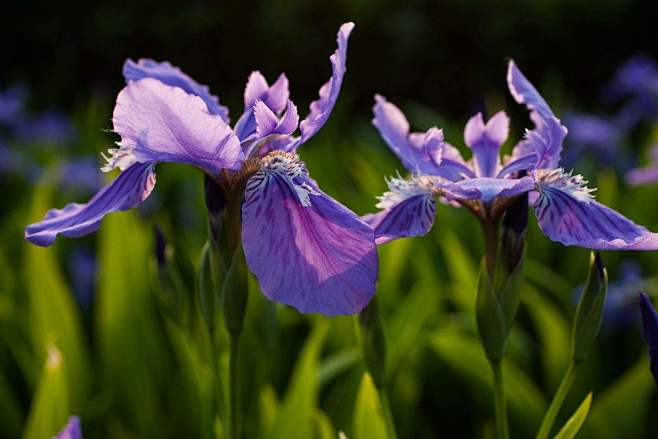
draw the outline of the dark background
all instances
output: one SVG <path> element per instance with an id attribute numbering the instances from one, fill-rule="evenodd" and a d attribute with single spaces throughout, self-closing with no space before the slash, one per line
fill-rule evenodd
<path id="1" fill-rule="evenodd" d="M 595 103 L 602 85 L 626 57 L 638 53 L 658 56 L 658 39 L 653 31 L 657 15 L 652 2 L 615 0 L 467 1 L 280 1 L 261 2 L 243 1 L 125 2 L 103 1 L 12 1 L 4 4 L 0 20 L 0 40 L 3 47 L 0 86 L 18 82 L 26 83 L 32 91 L 34 109 L 55 107 L 66 110 L 96 91 L 113 97 L 122 84 L 121 65 L 126 57 L 148 57 L 173 63 L 206 85 L 236 112 L 247 75 L 257 67 L 272 80 L 284 69 L 291 80 L 293 98 L 303 106 L 312 99 L 328 73 L 327 57 L 335 47 L 334 36 L 339 23 L 352 20 L 357 24 L 349 51 L 348 74 L 341 100 L 348 113 L 368 118 L 373 94 L 378 91 L 396 101 L 412 100 L 429 106 L 439 113 L 463 119 L 480 106 L 480 99 L 488 90 L 504 91 L 505 58 L 512 56 L 532 79 L 545 90 L 557 87 L 583 104 Z"/>

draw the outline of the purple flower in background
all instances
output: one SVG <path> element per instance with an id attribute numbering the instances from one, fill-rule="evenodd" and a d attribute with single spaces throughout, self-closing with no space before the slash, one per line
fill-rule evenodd
<path id="1" fill-rule="evenodd" d="M 628 168 L 628 158 L 624 156 L 623 141 L 626 133 L 615 120 L 611 120 L 606 117 L 592 114 L 572 112 L 565 117 L 565 122 L 569 129 L 568 147 L 562 161 L 569 165 L 575 164 L 585 153 L 589 159 L 595 159 L 598 164 L 603 164 L 624 170 Z"/>
<path id="2" fill-rule="evenodd" d="M 20 85 L 14 85 L 5 90 L 0 93 L 0 124 L 11 126 L 13 126 L 22 115 L 27 95 L 25 87 Z"/>
<path id="3" fill-rule="evenodd" d="M 631 58 L 620 66 L 608 87 L 607 93 L 611 99 L 618 100 L 629 96 L 652 95 L 658 98 L 658 66 L 652 58 L 642 55 L 638 55 Z"/>
<path id="4" fill-rule="evenodd" d="M 528 108 L 534 125 L 514 148 L 511 155 L 501 160 L 499 150 L 508 137 L 509 121 L 504 112 L 499 112 L 486 122 L 480 113 L 472 117 L 465 127 L 464 140 L 472 153 L 472 159 L 467 162 L 456 148 L 444 141 L 442 130 L 433 127 L 424 133 L 410 133 L 409 124 L 400 110 L 380 96 L 376 97 L 373 122 L 389 146 L 413 175 L 410 179 L 393 178 L 389 180 L 389 191 L 379 198 L 380 212 L 365 216 L 366 220 L 375 228 L 377 243 L 382 244 L 400 237 L 422 235 L 428 232 L 434 222 L 436 197 L 466 207 L 485 222 L 496 222 L 513 200 L 524 193 L 529 193 L 540 228 L 549 238 L 568 246 L 573 245 L 593 249 L 658 250 L 658 235 L 634 223 L 613 210 L 595 201 L 592 193 L 581 176 L 572 174 L 559 167 L 562 146 L 567 130 L 535 88 L 520 71 L 514 62 L 510 60 L 507 75 L 508 86 L 514 99 Z"/>
<path id="5" fill-rule="evenodd" d="M 82 434 L 79 417 L 75 416 L 70 416 L 67 423 L 62 430 L 57 435 L 53 436 L 53 439 L 82 439 Z"/>
<path id="6" fill-rule="evenodd" d="M 288 80 L 283 74 L 271 86 L 259 72 L 251 73 L 244 94 L 245 109 L 233 129 L 228 124 L 228 111 L 210 91 L 169 63 L 158 63 L 151 60 L 127 61 L 124 67 L 127 85 L 118 95 L 113 117 L 114 130 L 121 138 L 117 148 L 110 149 L 104 171 L 120 168 L 121 172 L 114 181 L 102 189 L 86 204 L 69 204 L 62 210 L 50 210 L 42 221 L 28 226 L 25 232 L 26 239 L 37 245 L 51 245 L 59 234 L 69 237 L 78 237 L 97 230 L 103 217 L 110 212 L 131 209 L 146 199 L 155 185 L 155 165 L 161 162 L 183 163 L 196 166 L 223 186 L 243 185 L 245 189 L 242 210 L 242 243 L 247 263 L 258 280 L 265 295 L 275 301 L 293 306 L 303 312 L 318 312 L 328 315 L 356 313 L 363 309 L 374 293 L 377 273 L 377 257 L 373 230 L 354 213 L 321 191 L 296 153 L 297 148 L 311 138 L 326 122 L 336 102 L 346 68 L 347 41 L 354 24 L 348 23 L 340 27 L 337 38 L 338 48 L 331 57 L 333 76 L 320 88 L 319 99 L 311 103 L 308 116 L 300 122 L 295 104 L 289 99 Z M 299 126 L 300 136 L 293 135 Z"/>
<path id="7" fill-rule="evenodd" d="M 15 126 L 15 137 L 22 143 L 43 143 L 45 142 L 59 144 L 63 144 L 72 140 L 75 135 L 75 131 L 70 121 L 65 115 L 52 111 L 28 118 L 24 118 L 17 122 Z"/>
<path id="8" fill-rule="evenodd" d="M 628 172 L 625 177 L 628 184 L 632 186 L 635 186 L 653 183 L 658 181 L 658 144 L 657 144 L 650 148 L 651 154 L 651 163 L 647 166 L 633 169 Z"/>
<path id="9" fill-rule="evenodd" d="M 640 296 L 640 301 L 643 324 L 645 338 L 649 348 L 649 353 L 651 366 L 651 370 L 656 381 L 658 384 L 658 314 L 654 308 L 649 297 L 643 293 Z"/>

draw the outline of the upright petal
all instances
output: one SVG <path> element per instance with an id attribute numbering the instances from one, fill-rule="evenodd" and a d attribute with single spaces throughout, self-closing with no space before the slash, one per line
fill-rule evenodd
<path id="1" fill-rule="evenodd" d="M 264 76 L 259 71 L 253 71 L 250 76 L 247 83 L 244 94 L 245 109 L 235 126 L 235 132 L 242 143 L 248 142 L 246 150 L 254 144 L 255 136 L 257 135 L 256 110 L 255 106 L 258 101 L 262 102 L 267 109 L 273 114 L 277 115 L 285 109 L 289 98 L 289 85 L 288 80 L 285 74 L 281 74 L 272 86 L 269 86 Z"/>
<path id="2" fill-rule="evenodd" d="M 523 104 L 531 111 L 531 118 L 537 128 L 526 135 L 529 145 L 537 150 L 538 154 L 536 168 L 552 169 L 558 166 L 562 149 L 562 144 L 567 133 L 567 129 L 562 124 L 536 89 L 517 67 L 511 59 L 508 66 L 507 78 L 508 86 L 511 94 L 518 103 Z"/>
<path id="3" fill-rule="evenodd" d="M 377 206 L 382 211 L 372 214 L 365 215 L 362 219 L 373 228 L 377 245 L 381 245 L 396 239 L 403 237 L 422 236 L 429 232 L 435 220 L 436 204 L 433 193 L 436 184 L 431 178 L 423 177 L 415 177 L 408 180 L 393 178 L 388 181 L 389 190 L 380 197 Z"/>
<path id="4" fill-rule="evenodd" d="M 503 111 L 497 113 L 485 124 L 481 113 L 477 114 L 470 119 L 466 125 L 464 135 L 465 143 L 472 149 L 475 172 L 478 177 L 495 177 L 500 167 L 500 148 L 507 138 L 509 130 L 509 119 Z"/>
<path id="5" fill-rule="evenodd" d="M 339 30 L 337 36 L 338 49 L 330 56 L 332 67 L 332 77 L 319 89 L 319 99 L 310 103 L 310 112 L 300 125 L 301 136 L 297 145 L 303 144 L 310 138 L 317 133 L 326 122 L 337 100 L 341 87 L 346 68 L 346 64 L 348 40 L 351 32 L 354 27 L 354 23 L 349 22 L 342 25 Z"/>
<path id="6" fill-rule="evenodd" d="M 640 301 L 644 334 L 649 349 L 650 363 L 650 367 L 655 380 L 658 384 L 658 315 L 649 298 L 646 294 L 642 293 L 640 296 Z"/>
<path id="7" fill-rule="evenodd" d="M 383 96 L 375 95 L 374 115 L 373 124 L 378 130 L 388 145 L 411 173 L 422 175 L 432 175 L 441 176 L 450 180 L 459 180 L 465 176 L 474 177 L 473 172 L 467 167 L 458 151 L 453 147 L 444 142 L 442 129 L 431 128 L 425 133 L 410 133 L 409 123 L 404 115 L 397 106 L 388 102 Z"/>
<path id="8" fill-rule="evenodd" d="M 53 439 L 82 439 L 82 434 L 79 417 L 75 416 L 70 416 L 67 423 L 62 430 L 58 434 L 53 437 Z"/>
<path id="9" fill-rule="evenodd" d="M 112 212 L 127 210 L 139 204 L 149 196 L 155 184 L 154 163 L 135 163 L 123 172 L 112 182 L 103 188 L 86 204 L 70 203 L 62 209 L 50 209 L 42 221 L 27 226 L 25 230 L 25 239 L 34 244 L 45 246 L 51 245 L 59 234 L 73 238 L 82 236 L 96 231 L 105 215 Z"/>
<path id="10" fill-rule="evenodd" d="M 291 135 L 297 128 L 299 117 L 298 118 L 297 108 L 292 101 L 288 101 L 286 112 L 279 118 L 269 108 L 263 101 L 258 100 L 254 106 L 254 113 L 257 127 L 256 132 L 256 141 L 270 135 L 274 134 Z"/>
<path id="11" fill-rule="evenodd" d="M 231 129 L 219 116 L 209 113 L 203 101 L 198 97 L 187 93 L 180 88 L 168 86 L 157 80 L 148 78 L 137 81 L 132 81 L 119 93 L 113 115 L 114 131 L 121 136 L 120 148 L 110 150 L 111 157 L 104 171 L 118 167 L 123 170 L 136 162 L 173 162 L 184 163 L 196 166 L 215 176 L 224 169 L 237 169 L 241 164 L 243 157 L 239 141 Z"/>
<path id="12" fill-rule="evenodd" d="M 539 195 L 535 202 L 534 207 L 540 228 L 549 238 L 568 246 L 572 245 L 597 250 L 658 250 L 658 235 L 635 223 L 613 210 L 595 201 L 592 195 L 592 190 L 586 187 L 586 182 L 579 175 L 573 176 L 558 169 L 549 171 L 540 170 L 535 173 L 535 179 Z"/>
<path id="13" fill-rule="evenodd" d="M 134 81 L 146 78 L 154 78 L 168 85 L 181 88 L 188 93 L 198 96 L 204 101 L 210 113 L 218 115 L 227 123 L 229 123 L 229 112 L 228 108 L 220 104 L 218 97 L 210 93 L 209 87 L 198 83 L 179 68 L 174 66 L 168 62 L 157 62 L 151 59 L 140 59 L 136 62 L 128 58 L 123 65 L 123 75 L 127 81 Z"/>
<path id="14" fill-rule="evenodd" d="M 377 253 L 372 229 L 349 210 L 319 190 L 308 176 L 305 166 L 294 154 L 277 152 L 265 157 L 263 168 L 248 181 L 242 210 L 243 220 L 242 226 L 243 246 L 248 265 L 257 278 L 264 294 L 273 301 L 290 305 L 305 313 L 321 313 L 326 315 L 353 314 L 362 310 L 374 294 L 377 277 Z"/>

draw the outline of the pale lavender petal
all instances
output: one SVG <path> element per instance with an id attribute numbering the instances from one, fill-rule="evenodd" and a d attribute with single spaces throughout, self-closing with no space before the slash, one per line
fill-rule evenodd
<path id="1" fill-rule="evenodd" d="M 535 173 L 539 194 L 534 203 L 535 212 L 541 229 L 550 239 L 568 246 L 572 245 L 597 250 L 658 250 L 658 235 L 635 223 L 613 210 L 595 201 L 591 194 L 591 190 L 585 187 L 586 182 L 579 176 L 573 176 L 557 170 Z"/>
<path id="2" fill-rule="evenodd" d="M 506 179 L 487 177 L 480 177 L 465 180 L 454 183 L 445 184 L 443 187 L 446 197 L 458 200 L 471 200 L 476 199 L 487 203 L 498 197 L 512 197 L 533 190 L 535 186 L 533 179 L 529 177 L 525 177 L 518 179 Z"/>
<path id="3" fill-rule="evenodd" d="M 658 383 L 658 315 L 649 298 L 644 292 L 640 296 L 640 301 L 644 335 L 649 349 L 650 363 L 650 368 L 657 383 Z"/>
<path id="4" fill-rule="evenodd" d="M 271 300 L 292 306 L 305 313 L 321 313 L 327 315 L 352 314 L 359 312 L 365 307 L 374 294 L 377 277 L 377 254 L 373 230 L 352 212 L 319 190 L 303 171 L 295 172 L 290 159 L 278 157 L 278 161 L 254 175 L 248 182 L 242 211 L 243 219 L 242 225 L 243 247 L 248 265 L 258 280 L 262 291 Z"/>
<path id="5" fill-rule="evenodd" d="M 280 120 L 263 101 L 257 100 L 254 106 L 254 112 L 256 123 L 256 138 L 251 140 L 257 141 L 269 135 L 276 134 L 289 135 L 297 129 L 299 119 L 297 109 L 293 102 L 289 100 L 286 111 Z"/>
<path id="6" fill-rule="evenodd" d="M 274 83 L 270 86 L 264 76 L 258 71 L 253 71 L 250 76 L 247 83 L 244 94 L 244 103 L 245 111 L 250 110 L 255 104 L 257 100 L 261 100 L 275 113 L 283 112 L 289 98 L 289 83 L 285 74 L 281 74 Z"/>
<path id="7" fill-rule="evenodd" d="M 430 194 L 419 194 L 407 198 L 394 205 L 389 208 L 373 214 L 364 215 L 363 220 L 367 223 L 374 229 L 375 233 L 376 244 L 381 245 L 402 237 L 422 236 L 429 232 L 435 220 L 436 206 L 436 202 Z"/>
<path id="8" fill-rule="evenodd" d="M 513 173 L 521 171 L 526 171 L 532 167 L 537 163 L 537 152 L 531 152 L 526 154 L 514 156 L 504 165 L 498 174 L 498 178 L 503 178 Z"/>
<path id="9" fill-rule="evenodd" d="M 507 138 L 509 130 L 509 119 L 503 111 L 497 113 L 485 124 L 481 113 L 477 114 L 470 119 L 466 125 L 464 135 L 465 144 L 472 149 L 475 172 L 478 177 L 495 177 L 500 167 L 500 148 Z"/>
<path id="10" fill-rule="evenodd" d="M 70 203 L 62 209 L 50 209 L 42 221 L 27 226 L 25 230 L 25 239 L 34 244 L 45 246 L 51 245 L 59 234 L 73 238 L 82 236 L 96 231 L 105 215 L 112 212 L 127 210 L 139 204 L 149 196 L 155 184 L 154 163 L 136 163 L 124 171 L 111 183 L 103 188 L 86 204 Z"/>
<path id="11" fill-rule="evenodd" d="M 649 184 L 654 183 L 658 181 L 658 165 L 653 165 L 643 168 L 637 168 L 632 170 L 627 173 L 625 177 L 626 181 L 629 185 L 634 186 Z"/>
<path id="12" fill-rule="evenodd" d="M 227 123 L 229 123 L 229 112 L 228 108 L 220 104 L 218 97 L 210 93 L 209 87 L 198 83 L 179 68 L 174 66 L 168 62 L 157 62 L 151 59 L 139 59 L 137 63 L 130 59 L 126 59 L 123 68 L 123 75 L 127 81 L 134 81 L 146 78 L 154 78 L 168 85 L 181 88 L 188 93 L 198 96 L 204 101 L 210 113 L 218 115 Z"/>
<path id="13" fill-rule="evenodd" d="M 70 416 L 67 423 L 61 431 L 57 435 L 53 436 L 53 439 L 82 439 L 82 434 L 80 422 L 79 418 L 76 416 Z"/>
<path id="14" fill-rule="evenodd" d="M 310 138 L 317 133 L 326 122 L 337 100 L 341 87 L 346 68 L 346 64 L 348 40 L 351 32 L 354 27 L 354 23 L 349 22 L 342 25 L 339 30 L 337 36 L 338 49 L 329 57 L 332 65 L 332 77 L 320 88 L 318 100 L 314 101 L 310 104 L 310 111 L 307 117 L 301 122 L 300 127 L 301 135 L 298 146 L 304 143 Z"/>
<path id="15" fill-rule="evenodd" d="M 378 130 L 390 148 L 398 157 L 406 168 L 413 173 L 421 175 L 438 175 L 453 181 L 461 179 L 465 176 L 474 177 L 473 172 L 469 169 L 456 149 L 443 141 L 443 132 L 436 128 L 431 128 L 425 133 L 410 133 L 409 123 L 402 112 L 393 104 L 389 102 L 382 96 L 376 95 L 373 109 L 374 115 L 373 124 Z"/>
<path id="16" fill-rule="evenodd" d="M 240 167 L 243 157 L 240 142 L 231 129 L 219 116 L 210 113 L 201 99 L 184 91 L 180 88 L 169 86 L 155 79 L 149 78 L 131 82 L 119 93 L 113 115 L 114 131 L 121 136 L 120 148 L 109 151 L 112 156 L 104 170 L 109 170 L 116 167 L 124 169 L 136 162 L 169 162 L 184 163 L 196 166 L 213 175 L 217 175 L 224 169 L 236 169 Z"/>
<path id="17" fill-rule="evenodd" d="M 567 129 L 562 124 L 536 89 L 517 67 L 511 59 L 508 66 L 507 78 L 508 86 L 511 94 L 518 103 L 523 104 L 531 111 L 531 117 L 537 129 L 526 134 L 528 145 L 536 149 L 538 154 L 536 168 L 555 169 L 559 164 L 563 141 L 567 133 Z"/>

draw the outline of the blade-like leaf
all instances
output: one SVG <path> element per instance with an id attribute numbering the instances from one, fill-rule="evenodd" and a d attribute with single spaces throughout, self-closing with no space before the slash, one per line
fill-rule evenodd
<path id="1" fill-rule="evenodd" d="M 590 392 L 575 412 L 558 433 L 554 439 L 572 439 L 576 437 L 586 420 L 589 413 L 592 400 L 592 393 Z"/>
<path id="2" fill-rule="evenodd" d="M 387 439 L 388 437 L 386 426 L 383 416 L 383 411 L 378 393 L 370 376 L 368 373 L 364 373 L 358 394 L 357 399 L 354 416 L 353 435 L 354 439 L 363 439 L 376 438 Z"/>

